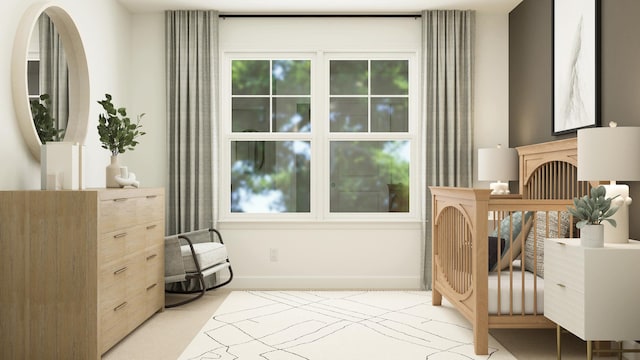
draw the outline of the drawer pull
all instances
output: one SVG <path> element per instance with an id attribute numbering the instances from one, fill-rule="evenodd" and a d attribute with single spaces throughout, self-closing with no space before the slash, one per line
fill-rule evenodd
<path id="1" fill-rule="evenodd" d="M 127 236 L 127 233 L 125 232 L 123 233 L 121 233 L 113 236 L 113 238 L 118 239 L 118 238 L 122 238 Z"/>
<path id="2" fill-rule="evenodd" d="M 158 256 L 156 255 L 158 254 L 153 254 L 146 257 L 147 262 L 148 261 Z"/>
<path id="3" fill-rule="evenodd" d="M 153 229 L 157 227 L 157 225 L 153 224 L 155 225 L 150 225 L 145 228 L 148 230 L 149 230 Z"/>
<path id="4" fill-rule="evenodd" d="M 123 202 L 129 200 L 126 198 L 117 198 L 112 200 L 115 202 Z"/>
<path id="5" fill-rule="evenodd" d="M 113 309 L 114 312 L 124 309 L 128 304 L 128 302 L 124 301 L 126 302 L 124 302 Z"/>
<path id="6" fill-rule="evenodd" d="M 147 292 L 148 291 L 156 287 L 157 285 L 157 283 L 155 283 L 151 285 L 146 288 Z"/>
<path id="7" fill-rule="evenodd" d="M 566 243 L 562 242 L 558 242 L 558 244 L 562 246 L 566 246 Z"/>
<path id="8" fill-rule="evenodd" d="M 567 287 L 563 284 L 558 284 L 556 285 L 562 288 L 566 288 Z"/>
<path id="9" fill-rule="evenodd" d="M 119 269 L 113 272 L 114 275 L 118 275 L 125 272 L 128 268 L 127 266 L 124 267 Z"/>
<path id="10" fill-rule="evenodd" d="M 157 195 L 147 195 L 146 198 L 149 199 L 153 199 L 157 197 Z"/>

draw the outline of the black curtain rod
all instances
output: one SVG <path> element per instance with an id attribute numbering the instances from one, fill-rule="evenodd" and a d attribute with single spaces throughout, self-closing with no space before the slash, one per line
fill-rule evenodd
<path id="1" fill-rule="evenodd" d="M 224 18 L 420 18 L 422 14 L 220 14 L 219 17 Z"/>

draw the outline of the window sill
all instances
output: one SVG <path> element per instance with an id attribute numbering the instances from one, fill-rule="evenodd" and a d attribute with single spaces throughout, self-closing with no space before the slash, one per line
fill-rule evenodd
<path id="1" fill-rule="evenodd" d="M 302 220 L 298 221 L 284 220 L 279 221 L 269 220 L 226 220 L 218 221 L 218 227 L 226 229 L 245 229 L 249 228 L 254 229 L 322 229 L 370 229 L 421 229 L 423 222 L 418 219 L 387 219 L 383 220 L 379 219 L 365 220 L 346 219 L 342 220 L 332 220 L 316 221 Z"/>

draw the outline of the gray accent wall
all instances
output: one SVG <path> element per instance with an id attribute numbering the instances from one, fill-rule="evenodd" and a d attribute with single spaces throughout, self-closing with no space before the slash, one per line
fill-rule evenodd
<path id="1" fill-rule="evenodd" d="M 552 57 L 552 14 L 553 0 L 524 0 L 509 13 L 509 143 L 512 147 L 575 137 L 575 133 L 558 136 L 552 136 L 552 88 L 553 84 Z M 619 126 L 640 126 L 640 20 L 640 0 L 601 0 L 601 123 L 605 125 L 610 121 L 616 121 Z M 633 202 L 630 208 L 630 238 L 640 239 L 640 182 L 630 182 L 629 186 Z M 640 154 L 619 154 L 627 161 L 640 161 Z"/>

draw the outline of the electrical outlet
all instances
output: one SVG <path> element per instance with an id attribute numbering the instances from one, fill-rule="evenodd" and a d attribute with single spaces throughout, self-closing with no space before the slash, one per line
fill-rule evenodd
<path id="1" fill-rule="evenodd" d="M 271 262 L 277 262 L 278 260 L 278 249 L 274 248 L 270 248 L 269 257 Z"/>

